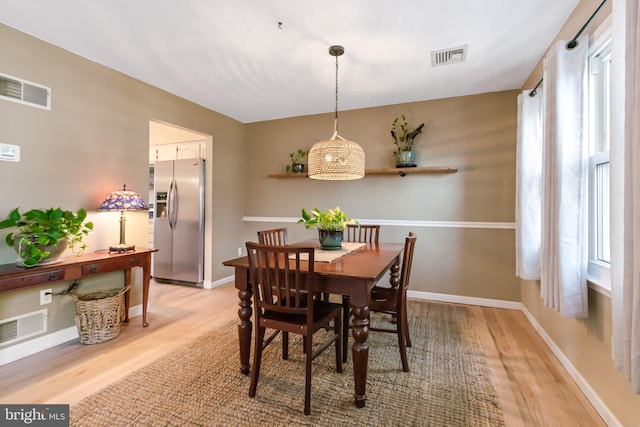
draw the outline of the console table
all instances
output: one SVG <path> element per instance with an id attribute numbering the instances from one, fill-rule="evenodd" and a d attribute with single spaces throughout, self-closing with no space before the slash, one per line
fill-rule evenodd
<path id="1" fill-rule="evenodd" d="M 113 271 L 124 271 L 124 287 L 131 285 L 131 268 L 140 266 L 143 270 L 143 299 L 142 322 L 144 327 L 148 326 L 146 318 L 149 288 L 151 273 L 151 254 L 158 249 L 136 248 L 134 252 L 118 253 L 110 253 L 106 250 L 97 251 L 92 253 L 86 253 L 80 256 L 67 255 L 61 261 L 48 265 L 25 268 L 17 265 L 16 263 L 0 265 L 0 293 L 32 287 L 45 285 L 50 283 L 62 281 L 71 281 Z M 125 294 L 125 322 L 128 322 L 128 313 L 130 301 L 129 290 Z"/>

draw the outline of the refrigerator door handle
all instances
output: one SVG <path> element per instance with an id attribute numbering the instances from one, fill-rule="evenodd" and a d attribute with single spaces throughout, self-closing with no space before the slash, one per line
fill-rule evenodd
<path id="1" fill-rule="evenodd" d="M 172 230 L 176 228 L 177 224 L 178 212 L 179 207 L 178 202 L 178 187 L 177 182 L 174 178 L 171 183 L 170 192 L 170 200 L 167 204 L 170 206 L 169 217 L 170 225 Z"/>
<path id="2" fill-rule="evenodd" d="M 167 195 L 166 211 L 167 215 L 167 221 L 170 229 L 173 230 L 173 205 L 172 207 L 173 201 L 173 193 L 174 181 L 172 178 L 169 185 L 169 189 Z"/>

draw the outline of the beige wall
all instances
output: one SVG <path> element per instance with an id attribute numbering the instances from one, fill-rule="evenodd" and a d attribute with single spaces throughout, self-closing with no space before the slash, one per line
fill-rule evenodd
<path id="1" fill-rule="evenodd" d="M 553 341 L 589 387 L 594 390 L 615 417 L 625 426 L 637 425 L 638 421 L 637 413 L 640 406 L 640 395 L 633 393 L 629 383 L 613 364 L 611 348 L 612 324 L 611 301 L 609 297 L 593 290 L 589 290 L 589 314 L 587 319 L 570 319 L 562 317 L 556 312 L 545 307 L 540 297 L 540 282 L 522 281 L 521 288 L 521 298 L 523 304 L 543 330 Z M 570 40 L 578 31 L 600 4 L 602 0 L 582 0 L 555 39 Z M 586 30 L 584 34 L 591 34 L 610 15 L 612 2 L 608 1 Z M 542 60 L 526 81 L 522 89 L 532 89 L 542 76 Z"/>
<path id="2" fill-rule="evenodd" d="M 213 136 L 213 146 L 208 149 L 208 245 L 214 248 L 206 255 L 206 280 L 214 281 L 230 274 L 221 264 L 222 260 L 235 256 L 238 236 L 242 235 L 244 127 L 241 123 L 111 70 L 0 24 L 1 72 L 49 87 L 52 91 L 52 110 L 48 111 L 0 99 L 0 142 L 20 145 L 22 160 L 18 163 L 0 162 L 1 197 L 0 202 L 0 218 L 4 218 L 14 206 L 24 209 L 58 206 L 68 209 L 86 208 L 97 227 L 88 240 L 91 250 L 101 249 L 118 240 L 117 213 L 97 213 L 96 209 L 107 194 L 123 184 L 146 197 L 148 186 L 149 121 L 154 120 L 170 123 Z M 1 294 L 0 299 L 0 319 L 39 309 L 39 288 Z M 55 297 L 49 308 L 49 333 L 73 325 L 72 299 L 68 297 Z M 147 245 L 148 221 L 147 212 L 129 212 L 127 219 L 127 242 L 142 246 Z M 120 273 L 84 281 L 80 290 L 84 292 L 96 287 L 111 287 L 122 282 Z M 0 243 L 0 263 L 14 262 L 15 257 L 13 250 Z M 135 305 L 140 302 L 139 271 L 132 301 Z M 66 284 L 55 284 L 54 291 L 66 288 Z"/>
<path id="3" fill-rule="evenodd" d="M 443 227 L 442 222 L 509 223 L 514 222 L 516 111 L 516 91 L 501 92 L 339 112 L 339 134 L 357 141 L 366 152 L 366 168 L 394 167 L 393 145 L 389 132 L 391 123 L 396 116 L 405 113 L 412 127 L 424 121 L 426 130 L 417 140 L 416 148 L 419 166 L 456 166 L 459 172 L 445 175 L 369 176 L 361 180 L 337 182 L 302 179 L 268 179 L 267 174 L 284 172 L 290 153 L 298 148 L 308 150 L 314 142 L 330 137 L 333 129 L 333 114 L 314 115 L 248 124 L 246 128 L 247 179 L 245 216 L 267 217 L 266 222 L 246 222 L 246 240 L 256 240 L 256 230 L 277 225 L 268 221 L 272 217 L 299 218 L 301 208 L 325 208 L 339 206 L 351 216 L 361 220 L 392 220 L 405 222 L 398 226 L 384 225 L 381 232 L 382 240 L 401 242 L 410 230 L 418 234 L 411 290 L 513 301 L 519 301 L 519 288 L 514 272 L 514 230 L 510 229 Z M 307 232 L 302 225 L 289 223 L 290 237 L 297 240 L 315 236 L 315 230 Z M 413 221 L 433 221 L 441 223 L 433 227 L 407 225 Z"/>

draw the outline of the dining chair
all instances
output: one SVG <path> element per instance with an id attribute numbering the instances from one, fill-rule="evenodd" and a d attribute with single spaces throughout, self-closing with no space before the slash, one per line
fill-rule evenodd
<path id="1" fill-rule="evenodd" d="M 395 328 L 369 327 L 370 331 L 397 333 L 403 372 L 409 372 L 406 348 L 411 346 L 410 336 L 408 326 L 407 299 L 407 292 L 409 284 L 414 251 L 415 245 L 417 238 L 415 234 L 410 232 L 408 236 L 405 240 L 404 252 L 401 266 L 400 281 L 398 287 L 384 287 L 374 286 L 371 293 L 371 300 L 369 306 L 370 312 L 376 312 L 390 314 L 396 318 Z"/>
<path id="2" fill-rule="evenodd" d="M 276 229 L 262 230 L 257 232 L 258 237 L 258 241 L 260 244 L 273 245 L 287 245 L 288 243 L 287 228 L 274 228 Z"/>
<path id="3" fill-rule="evenodd" d="M 316 293 L 313 288 L 314 278 L 314 247 L 275 246 L 246 242 L 249 264 L 249 280 L 252 286 L 254 302 L 254 327 L 257 329 L 254 334 L 254 356 L 249 393 L 249 397 L 255 397 L 260 371 L 262 355 L 265 346 L 265 332 L 267 328 L 280 330 L 284 333 L 296 333 L 302 335 L 305 348 L 305 391 L 304 414 L 309 415 L 310 409 L 312 361 L 327 348 L 335 344 L 336 372 L 342 373 L 341 345 L 341 322 L 342 308 L 340 304 L 323 301 L 319 298 L 307 297 L 308 293 Z M 333 319 L 333 333 L 313 352 L 313 334 L 328 325 Z M 287 359 L 289 354 L 283 354 L 283 359 Z M 302 268 L 303 263 L 307 268 Z"/>
<path id="4" fill-rule="evenodd" d="M 363 225 L 347 224 L 346 231 L 345 241 L 349 242 L 368 243 L 370 242 L 375 243 L 379 243 L 380 225 Z M 350 327 L 349 321 L 350 315 L 350 301 L 349 296 L 342 296 L 343 314 L 343 362 L 347 362 L 348 352 L 349 329 Z"/>
<path id="5" fill-rule="evenodd" d="M 379 239 L 380 225 L 362 225 L 348 224 L 346 230 L 346 234 L 345 241 L 350 242 L 354 242 L 367 243 L 369 242 L 378 243 Z"/>
<path id="6" fill-rule="evenodd" d="M 258 241 L 260 244 L 280 246 L 289 244 L 288 243 L 287 228 L 279 228 L 257 231 Z M 288 353 L 289 336 L 287 332 L 282 331 L 282 344 L 283 357 L 285 360 Z M 266 341 L 267 346 L 281 331 L 279 330 L 275 330 Z"/>
<path id="7" fill-rule="evenodd" d="M 406 347 L 411 347 L 411 343 L 408 326 L 407 297 L 406 297 L 409 284 L 414 251 L 415 245 L 417 238 L 415 234 L 410 232 L 405 241 L 404 251 L 401 265 L 400 280 L 398 286 L 388 287 L 374 286 L 371 292 L 371 299 L 369 303 L 369 311 L 389 314 L 396 318 L 395 327 L 384 328 L 380 326 L 376 327 L 369 326 L 369 331 L 393 333 L 397 334 L 402 366 L 404 372 L 409 372 L 409 368 L 406 351 Z M 344 321 L 349 323 L 350 311 L 348 316 Z"/>

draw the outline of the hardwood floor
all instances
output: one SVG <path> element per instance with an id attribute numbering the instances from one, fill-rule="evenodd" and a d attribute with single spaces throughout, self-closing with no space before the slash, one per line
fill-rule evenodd
<path id="1" fill-rule="evenodd" d="M 150 295 L 149 328 L 142 328 L 139 316 L 122 325 L 120 336 L 111 341 L 94 345 L 83 345 L 76 340 L 0 367 L 0 403 L 75 403 L 110 383 L 143 366 L 209 330 L 237 318 L 237 293 L 231 283 L 210 291 L 183 286 L 152 283 Z M 470 306 L 490 365 L 495 374 L 497 388 L 507 426 L 606 426 L 546 345 L 529 324 L 525 316 L 520 311 Z"/>

